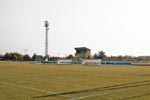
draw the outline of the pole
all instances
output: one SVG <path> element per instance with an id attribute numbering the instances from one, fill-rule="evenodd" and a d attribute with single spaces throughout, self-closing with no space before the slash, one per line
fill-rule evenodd
<path id="1" fill-rule="evenodd" d="M 45 39 L 45 61 L 48 61 L 48 33 L 49 27 L 48 29 L 49 24 L 48 21 L 45 21 L 46 32 Z"/>

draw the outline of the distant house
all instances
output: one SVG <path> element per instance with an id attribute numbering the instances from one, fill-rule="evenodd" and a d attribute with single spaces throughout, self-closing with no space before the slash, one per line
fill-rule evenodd
<path id="1" fill-rule="evenodd" d="M 0 60 L 5 60 L 5 56 L 0 54 Z"/>
<path id="2" fill-rule="evenodd" d="M 144 61 L 150 61 L 150 56 L 138 56 L 139 60 Z"/>
<path id="3" fill-rule="evenodd" d="M 86 58 L 91 58 L 91 49 L 84 47 L 78 47 L 74 49 L 76 50 L 75 56 L 77 57 Z"/>
<path id="4" fill-rule="evenodd" d="M 33 59 L 36 61 L 43 61 L 43 56 L 41 55 L 35 55 L 37 56 Z"/>

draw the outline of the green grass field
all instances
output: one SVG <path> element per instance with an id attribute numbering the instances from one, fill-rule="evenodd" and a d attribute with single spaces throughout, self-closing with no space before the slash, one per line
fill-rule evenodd
<path id="1" fill-rule="evenodd" d="M 43 64 L 39 65 L 23 63 L 7 62 L 0 62 L 0 100 L 150 100 L 150 66 L 95 66 L 73 65 L 45 65 Z"/>

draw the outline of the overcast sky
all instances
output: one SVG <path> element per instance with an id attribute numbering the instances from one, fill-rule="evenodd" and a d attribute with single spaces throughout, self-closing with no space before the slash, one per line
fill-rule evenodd
<path id="1" fill-rule="evenodd" d="M 19 52 L 23 54 L 27 53 L 31 55 L 34 53 L 44 55 L 45 49 L 45 34 L 44 21 L 48 20 L 50 24 L 49 37 L 49 52 L 48 50 L 50 56 L 64 56 L 75 53 L 74 47 L 87 47 L 91 49 L 93 54 L 98 52 L 98 51 L 102 50 L 108 55 L 130 55 L 135 56 L 146 55 L 150 55 L 150 4 L 150 0 L 0 0 L 0 54 L 4 54 L 7 52 Z"/>

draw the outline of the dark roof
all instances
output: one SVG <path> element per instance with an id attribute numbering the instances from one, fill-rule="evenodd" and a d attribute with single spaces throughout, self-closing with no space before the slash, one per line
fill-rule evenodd
<path id="1" fill-rule="evenodd" d="M 4 55 L 0 54 L 0 58 L 6 57 Z"/>
<path id="2" fill-rule="evenodd" d="M 85 47 L 76 47 L 75 50 L 91 50 L 89 48 Z"/>

